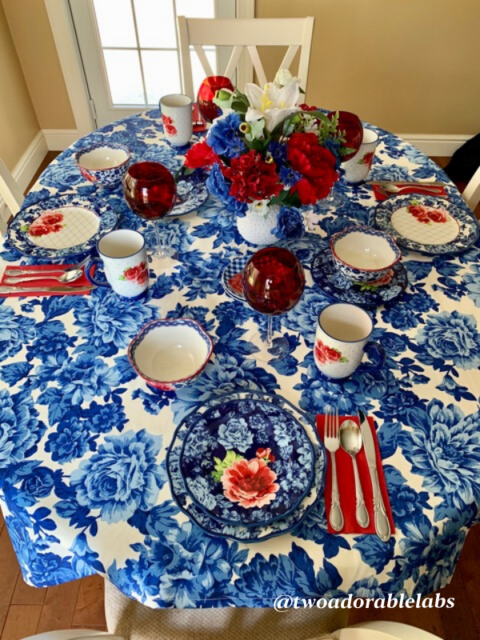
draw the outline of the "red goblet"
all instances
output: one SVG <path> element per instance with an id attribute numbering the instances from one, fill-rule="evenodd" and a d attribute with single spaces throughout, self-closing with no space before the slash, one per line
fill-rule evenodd
<path id="1" fill-rule="evenodd" d="M 338 111 L 338 130 L 344 132 L 345 146 L 353 150 L 351 152 L 341 157 L 341 163 L 345 162 L 353 157 L 359 149 L 363 139 L 363 127 L 361 122 L 357 115 L 346 111 Z M 346 200 L 344 196 L 336 190 L 333 185 L 328 196 L 318 203 L 317 210 L 324 210 L 332 208 L 339 208 L 345 204 Z M 336 116 L 337 112 L 333 111 L 326 115 L 331 119 Z"/>
<path id="2" fill-rule="evenodd" d="M 217 91 L 223 89 L 234 91 L 234 87 L 229 78 L 222 76 L 209 76 L 202 82 L 197 95 L 197 101 L 199 109 L 204 118 L 210 123 L 221 114 L 221 110 L 213 101 Z"/>
<path id="3" fill-rule="evenodd" d="M 176 185 L 173 175 L 164 165 L 156 162 L 140 162 L 130 166 L 123 179 L 123 189 L 125 200 L 132 211 L 141 218 L 154 221 L 156 241 L 152 255 L 158 258 L 165 258 L 174 256 L 176 252 L 170 247 L 165 247 L 162 242 L 159 231 L 159 220 L 165 217 L 172 209 L 176 200 Z"/>
<path id="4" fill-rule="evenodd" d="M 340 162 L 345 162 L 353 158 L 358 151 L 362 143 L 363 137 L 363 127 L 361 122 L 357 115 L 346 111 L 339 111 L 338 114 L 338 130 L 344 132 L 345 146 L 353 150 L 349 154 L 343 155 Z M 328 113 L 328 117 L 331 119 L 335 116 L 337 112 L 332 111 Z"/>
<path id="5" fill-rule="evenodd" d="M 268 322 L 266 348 L 260 351 L 256 356 L 259 360 L 268 360 L 273 356 L 281 356 L 288 352 L 288 341 L 284 338 L 277 338 L 273 342 L 273 316 L 284 314 L 293 308 L 299 301 L 303 293 L 305 285 L 305 277 L 303 268 L 297 257 L 291 252 L 286 249 L 277 247 L 267 247 L 256 252 L 248 262 L 243 273 L 243 286 L 245 298 L 252 308 L 268 316 Z M 261 339 L 259 344 L 264 344 Z"/>

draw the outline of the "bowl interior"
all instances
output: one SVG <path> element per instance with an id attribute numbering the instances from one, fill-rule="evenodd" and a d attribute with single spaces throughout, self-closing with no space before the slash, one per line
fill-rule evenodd
<path id="1" fill-rule="evenodd" d="M 388 239 L 380 235 L 372 235 L 364 233 L 361 231 L 353 231 L 338 239 L 335 243 L 334 248 L 336 256 L 343 262 L 355 268 L 373 270 L 386 268 L 392 265 L 397 259 L 399 254 L 389 242 Z"/>
<path id="2" fill-rule="evenodd" d="M 128 153 L 123 149 L 104 146 L 102 147 L 96 148 L 80 155 L 78 159 L 78 164 L 82 167 L 90 171 L 95 171 L 108 169 L 120 166 L 128 160 Z"/>
<path id="3" fill-rule="evenodd" d="M 134 352 L 134 359 L 137 367 L 146 377 L 159 382 L 175 382 L 191 376 L 200 369 L 208 357 L 210 349 L 208 340 L 202 336 L 197 326 L 179 325 L 172 325 L 166 324 L 153 327 L 146 333 Z"/>

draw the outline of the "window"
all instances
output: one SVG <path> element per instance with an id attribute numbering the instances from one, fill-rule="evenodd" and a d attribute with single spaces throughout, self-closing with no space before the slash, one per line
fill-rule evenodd
<path id="1" fill-rule="evenodd" d="M 93 0 L 93 8 L 112 106 L 157 105 L 160 97 L 169 93 L 181 92 L 180 69 L 176 28 L 176 15 L 211 18 L 215 17 L 215 0 Z M 197 89 L 203 79 L 204 74 L 197 56 L 192 55 L 192 64 L 195 84 Z M 215 48 L 204 48 L 212 66 L 216 72 L 217 62 Z"/>

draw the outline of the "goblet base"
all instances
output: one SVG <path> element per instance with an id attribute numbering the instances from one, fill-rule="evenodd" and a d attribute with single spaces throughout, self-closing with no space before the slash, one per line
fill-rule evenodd
<path id="1" fill-rule="evenodd" d="M 333 189 L 328 196 L 316 204 L 315 209 L 318 211 L 325 211 L 331 209 L 336 209 L 342 207 L 346 202 L 346 198 L 339 192 Z"/>
<path id="2" fill-rule="evenodd" d="M 270 345 L 268 345 L 267 340 L 263 338 L 258 329 L 254 328 L 248 331 L 244 338 L 249 343 L 253 345 L 258 349 L 255 352 L 250 354 L 250 357 L 261 362 L 267 363 L 275 358 L 285 357 L 289 352 L 289 343 L 287 339 L 280 335 L 273 337 Z"/>

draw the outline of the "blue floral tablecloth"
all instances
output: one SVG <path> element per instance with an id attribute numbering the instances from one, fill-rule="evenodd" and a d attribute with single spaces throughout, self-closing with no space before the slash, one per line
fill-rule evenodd
<path id="1" fill-rule="evenodd" d="M 152 263 L 149 301 L 130 303 L 101 288 L 90 296 L 4 299 L 0 303 L 0 467 L 1 507 L 26 581 L 39 588 L 97 573 L 107 576 L 121 591 L 151 607 L 270 607 L 279 594 L 303 597 L 352 595 L 378 597 L 388 593 L 427 594 L 450 581 L 467 533 L 477 516 L 480 492 L 480 249 L 474 248 L 456 257 L 430 257 L 404 252 L 410 283 L 404 297 L 394 306 L 375 311 L 375 337 L 387 350 L 386 366 L 377 375 L 358 374 L 342 385 L 320 381 L 311 355 L 317 315 L 329 300 L 312 282 L 308 266 L 329 235 L 352 223 L 371 224 L 376 203 L 368 186 L 352 188 L 341 185 L 349 204 L 342 209 L 313 217 L 315 230 L 291 245 L 307 269 L 307 287 L 301 303 L 280 321 L 291 352 L 264 365 L 254 360 L 244 334 L 260 317 L 246 306 L 225 296 L 220 276 L 227 262 L 251 249 L 238 236 L 235 219 L 211 198 L 198 212 L 168 221 L 161 232 L 180 254 L 178 267 L 165 272 Z M 207 536 L 181 513 L 172 499 L 165 467 L 166 453 L 175 428 L 187 414 L 213 396 L 246 389 L 278 393 L 313 416 L 332 403 L 348 414 L 361 407 L 375 417 L 397 535 L 385 544 L 373 535 L 328 535 L 322 501 L 293 533 L 258 544 L 247 545 Z M 135 374 L 127 359 L 126 346 L 142 325 L 155 317 L 192 316 L 206 328 L 215 342 L 214 357 L 199 380 L 176 393 L 153 394 Z M 158 160 L 174 170 L 182 160 L 163 140 L 157 110 L 110 125 L 76 143 L 47 168 L 26 201 L 27 205 L 54 194 L 96 192 L 74 166 L 73 152 L 91 143 L 108 140 L 128 145 L 136 159 Z M 445 175 L 418 150 L 380 129 L 380 141 L 371 178 L 447 180 Z M 153 230 L 129 212 L 119 188 L 101 193 L 120 216 L 120 226 L 141 229 L 153 242 Z M 6 246 L 0 256 L 9 264 L 22 257 Z M 452 201 L 463 203 L 454 186 L 448 188 Z"/>

